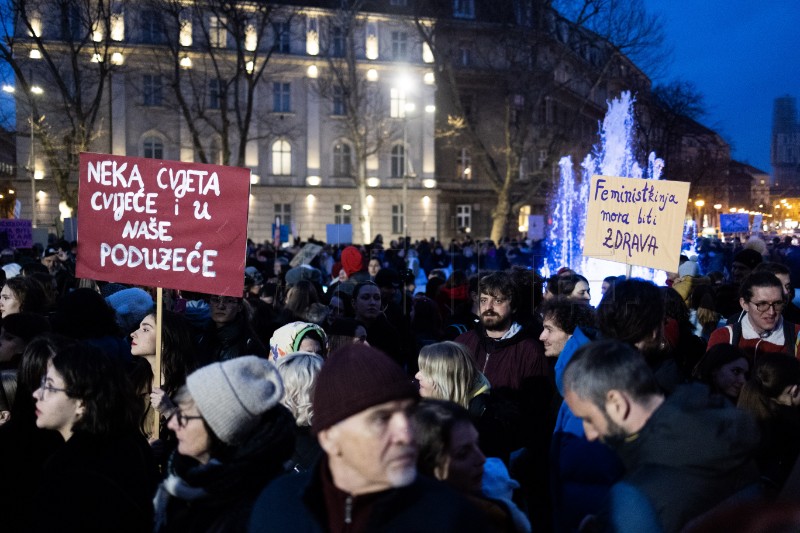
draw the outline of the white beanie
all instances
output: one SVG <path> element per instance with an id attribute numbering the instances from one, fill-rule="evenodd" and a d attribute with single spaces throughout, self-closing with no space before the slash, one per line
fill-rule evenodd
<path id="1" fill-rule="evenodd" d="M 268 360 L 252 355 L 248 355 L 202 367 L 188 376 L 186 386 L 203 418 L 216 435 L 226 444 L 238 444 L 248 437 L 258 424 L 262 414 L 278 404 L 283 395 L 283 385 L 278 371 Z"/>

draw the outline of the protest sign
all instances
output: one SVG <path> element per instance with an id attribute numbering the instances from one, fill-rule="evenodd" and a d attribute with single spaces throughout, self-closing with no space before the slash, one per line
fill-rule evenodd
<path id="1" fill-rule="evenodd" d="M 724 213 L 720 215 L 720 228 L 723 233 L 746 233 L 749 229 L 749 214 L 745 213 Z"/>
<path id="2" fill-rule="evenodd" d="M 292 268 L 303 264 L 309 264 L 322 249 L 322 246 L 316 244 L 308 243 L 295 255 L 289 263 Z"/>
<path id="3" fill-rule="evenodd" d="M 675 272 L 678 268 L 681 249 L 682 232 L 689 190 L 689 183 L 672 181 L 613 177 L 596 175 L 592 177 L 587 212 L 584 255 L 600 259 Z"/>
<path id="4" fill-rule="evenodd" d="M 238 297 L 243 293 L 249 195 L 249 169 L 100 154 L 82 153 L 80 159 L 78 218 L 78 257 L 76 273 L 78 277 Z"/>
<path id="5" fill-rule="evenodd" d="M 352 237 L 353 229 L 351 224 L 326 224 L 326 242 L 329 244 L 352 244 L 353 240 Z"/>
<path id="6" fill-rule="evenodd" d="M 33 244 L 33 237 L 32 224 L 31 220 L 9 219 L 0 219 L 0 233 L 5 233 L 7 237 L 7 246 L 14 248 L 31 248 Z"/>

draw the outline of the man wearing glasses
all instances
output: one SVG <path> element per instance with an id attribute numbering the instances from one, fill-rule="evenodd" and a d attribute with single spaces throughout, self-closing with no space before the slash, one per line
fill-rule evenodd
<path id="1" fill-rule="evenodd" d="M 786 304 L 781 281 L 772 272 L 753 272 L 742 282 L 739 301 L 744 314 L 739 322 L 717 329 L 711 334 L 708 344 L 708 349 L 717 344 L 731 344 L 736 345 L 747 353 L 753 362 L 763 353 L 784 353 L 796 356 L 796 341 L 800 327 L 783 319 L 782 312 Z"/>

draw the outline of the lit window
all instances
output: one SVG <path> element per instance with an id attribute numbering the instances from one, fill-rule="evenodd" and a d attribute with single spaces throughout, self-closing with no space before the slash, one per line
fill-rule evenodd
<path id="1" fill-rule="evenodd" d="M 456 206 L 456 226 L 459 230 L 472 227 L 471 218 L 472 206 L 468 204 L 460 204 Z"/>
<path id="2" fill-rule="evenodd" d="M 252 24 L 248 24 L 245 30 L 245 37 L 244 44 L 245 50 L 252 52 L 256 50 L 257 46 L 257 33 L 255 28 Z"/>
<path id="3" fill-rule="evenodd" d="M 396 204 L 392 206 L 392 234 L 404 234 L 405 219 L 402 204 Z"/>
<path id="4" fill-rule="evenodd" d="M 226 25 L 227 21 L 225 17 L 210 16 L 209 21 L 209 44 L 213 47 L 222 48 L 227 46 L 227 34 Z"/>
<path id="5" fill-rule="evenodd" d="M 274 204 L 275 218 L 279 219 L 279 225 L 291 226 L 292 218 L 292 208 L 291 204 L 283 203 L 284 204 L 278 203 Z"/>
<path id="6" fill-rule="evenodd" d="M 272 145 L 272 175 L 291 175 L 292 171 L 291 162 L 291 146 L 286 140 L 277 140 Z"/>
<path id="7" fill-rule="evenodd" d="M 351 224 L 351 218 L 352 206 L 348 204 L 336 204 L 334 207 L 334 224 Z"/>
<path id="8" fill-rule="evenodd" d="M 404 90 L 395 88 L 390 89 L 390 116 L 393 118 L 404 118 L 406 115 L 406 95 Z"/>

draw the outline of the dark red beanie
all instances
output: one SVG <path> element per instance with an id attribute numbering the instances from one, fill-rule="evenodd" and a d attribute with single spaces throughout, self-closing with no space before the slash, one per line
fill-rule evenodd
<path id="1" fill-rule="evenodd" d="M 381 351 L 363 344 L 350 344 L 330 354 L 319 374 L 315 385 L 312 402 L 313 406 L 312 431 L 316 434 L 349 417 L 376 405 L 395 400 L 419 398 L 418 391 L 401 367 Z"/>
<path id="2" fill-rule="evenodd" d="M 354 246 L 348 246 L 341 252 L 341 259 L 342 267 L 345 271 L 348 277 L 349 277 L 363 269 L 363 257 L 360 251 Z"/>

